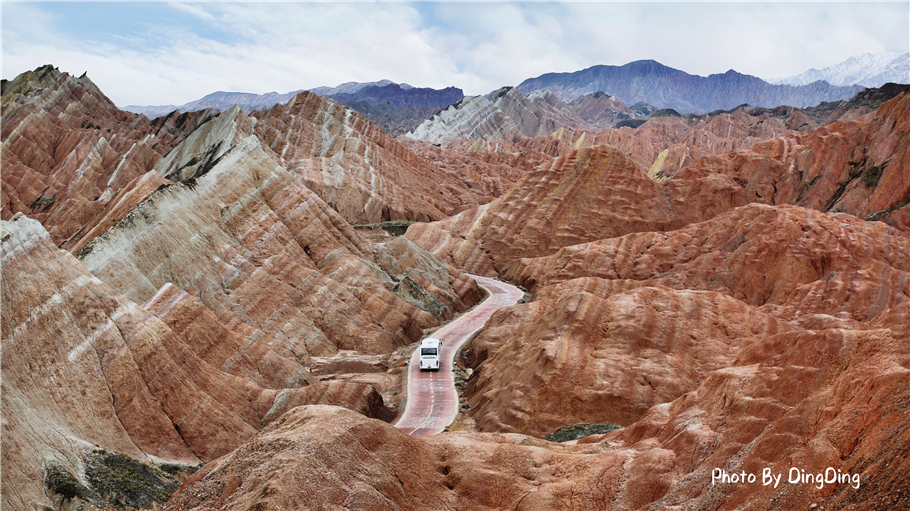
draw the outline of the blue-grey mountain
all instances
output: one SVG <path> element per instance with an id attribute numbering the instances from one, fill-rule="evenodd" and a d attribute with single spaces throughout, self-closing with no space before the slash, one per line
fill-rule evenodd
<path id="1" fill-rule="evenodd" d="M 817 82 L 802 86 L 772 85 L 759 78 L 730 70 L 722 74 L 716 74 L 705 77 L 690 74 L 669 67 L 652 60 L 642 60 L 619 66 L 598 65 L 572 73 L 550 73 L 523 81 L 517 88 L 526 95 L 536 91 L 549 90 L 566 102 L 582 95 L 602 91 L 615 96 L 628 105 L 643 102 L 662 108 L 670 108 L 680 112 L 703 113 L 721 109 L 730 109 L 742 104 L 748 104 L 754 107 L 773 107 L 784 105 L 799 107 L 814 106 L 825 101 L 847 100 L 864 88 L 859 86 L 837 87 L 824 82 Z"/>

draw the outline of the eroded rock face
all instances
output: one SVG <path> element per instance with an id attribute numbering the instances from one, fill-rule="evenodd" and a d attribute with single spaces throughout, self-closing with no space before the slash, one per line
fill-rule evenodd
<path id="1" fill-rule="evenodd" d="M 193 466 L 227 454 L 292 407 L 317 403 L 340 405 L 388 421 L 394 416 L 367 375 L 312 376 L 313 357 L 328 357 L 346 349 L 375 355 L 379 377 L 385 375 L 390 353 L 419 338 L 423 330 L 479 301 L 480 291 L 467 275 L 434 259 L 429 253 L 401 238 L 378 247 L 360 236 L 343 217 L 305 186 L 299 175 L 282 167 L 271 150 L 262 147 L 256 127 L 264 123 L 235 108 L 194 118 L 191 132 L 172 132 L 168 119 L 153 121 L 180 142 L 164 157 L 158 152 L 143 160 L 149 166 L 125 179 L 143 145 L 156 143 L 150 134 L 134 145 L 101 154 L 98 165 L 79 148 L 106 126 L 79 131 L 66 124 L 49 127 L 78 138 L 68 157 L 37 172 L 16 155 L 42 156 L 42 151 L 13 152 L 39 129 L 34 123 L 55 111 L 60 120 L 99 119 L 122 128 L 146 118 L 86 104 L 106 101 L 88 81 L 48 72 L 32 81 L 27 75 L 4 86 L 4 129 L 18 121 L 18 127 L 4 134 L 4 194 L 4 206 L 29 185 L 32 174 L 48 176 L 83 203 L 86 187 L 105 183 L 104 195 L 83 218 L 48 208 L 53 236 L 38 222 L 18 214 L 4 224 L 3 245 L 3 507 L 14 509 L 61 504 L 123 507 L 129 499 L 93 480 L 88 465 L 99 450 L 133 458 L 146 466 L 166 463 Z M 386 137 L 369 149 L 378 169 L 385 142 L 403 158 L 426 164 Z M 334 148 L 336 160 L 358 154 L 348 141 Z M 79 223 L 79 229 L 60 241 L 69 220 Z M 8 162 L 23 172 L 6 172 Z M 77 252 L 79 260 L 55 245 Z"/>
<path id="2" fill-rule="evenodd" d="M 98 449 L 120 453 L 146 464 L 174 463 L 193 465 L 224 455 L 252 437 L 259 428 L 293 406 L 315 403 L 341 404 L 371 416 L 389 417 L 376 390 L 370 385 L 330 381 L 300 388 L 311 380 L 305 367 L 298 361 L 277 356 L 260 343 L 233 354 L 226 352 L 237 339 L 208 312 L 199 310 L 197 301 L 168 287 L 148 308 L 139 306 L 90 273 L 70 253 L 57 249 L 40 223 L 19 214 L 2 224 L 3 274 L 2 318 L 3 382 L 3 508 L 22 509 L 50 503 L 42 483 L 71 476 L 80 486 L 93 489 L 89 496 L 104 492 L 85 475 L 84 466 Z M 180 315 L 193 311 L 197 316 L 190 326 Z M 281 387 L 260 386 L 255 380 L 268 384 L 280 379 Z M 48 479 L 51 466 L 59 477 Z M 162 303 L 163 295 L 170 295 L 168 304 Z M 283 388 L 292 379 L 295 388 Z"/>
<path id="3" fill-rule="evenodd" d="M 812 351 L 812 347 L 762 349 L 774 362 L 744 356 L 769 343 L 827 343 L 867 337 L 881 321 L 891 325 L 895 314 L 905 315 L 910 294 L 910 235 L 882 223 L 864 221 L 847 214 L 828 214 L 794 206 L 768 206 L 753 204 L 675 231 L 639 233 L 564 248 L 552 256 L 519 260 L 505 276 L 530 288 L 535 301 L 499 311 L 472 345 L 469 362 L 476 370 L 465 388 L 478 429 L 542 435 L 566 424 L 587 423 L 631 424 L 656 412 L 652 406 L 667 403 L 708 384 L 714 376 L 749 364 L 804 365 L 786 358 L 789 348 Z M 842 364 L 822 357 L 813 371 L 841 371 Z M 888 342 L 906 341 L 905 327 L 893 328 Z M 754 376 L 763 382 L 780 376 L 761 372 Z M 905 371 L 903 393 L 910 382 Z"/>
<path id="4" fill-rule="evenodd" d="M 661 287 L 643 287 L 607 296 L 582 292 L 567 286 L 544 299 L 512 307 L 495 315 L 472 345 L 470 355 L 476 371 L 465 389 L 479 431 L 517 432 L 540 437 L 563 426 L 578 423 L 632 424 L 654 405 L 669 402 L 697 388 L 709 372 L 730 366 L 740 349 L 761 338 L 794 328 L 740 301 L 713 292 L 677 291 Z"/>
<path id="5" fill-rule="evenodd" d="M 803 109 L 785 106 L 770 108 L 754 108 L 743 105 L 727 111 L 718 111 L 698 116 L 668 111 L 649 114 L 631 109 L 614 97 L 603 93 L 584 95 L 568 103 L 568 107 L 592 126 L 587 128 L 577 122 L 570 122 L 555 114 L 542 116 L 555 122 L 537 136 L 517 137 L 511 132 L 505 135 L 483 130 L 473 133 L 467 128 L 478 119 L 465 118 L 447 135 L 442 120 L 437 121 L 435 142 L 444 142 L 445 148 L 462 154 L 470 150 L 470 158 L 503 158 L 500 153 L 516 153 L 525 159 L 540 152 L 556 158 L 581 147 L 607 144 L 618 148 L 656 180 L 664 180 L 705 157 L 751 148 L 762 141 L 789 135 L 796 136 L 835 122 L 858 119 L 874 111 L 884 103 L 900 94 L 906 87 L 893 85 L 888 87 L 864 90 L 849 101 L 823 103 L 816 107 Z M 458 166 L 457 157 L 449 155 L 443 150 L 437 150 L 431 161 L 441 158 Z M 621 119 L 636 119 L 643 123 L 635 129 L 615 123 Z M 644 115 L 651 115 L 649 119 L 637 119 Z"/>
<path id="6" fill-rule="evenodd" d="M 629 232 L 667 230 L 683 224 L 659 185 L 649 178 L 619 151 L 606 146 L 578 150 L 528 174 L 503 196 L 487 205 L 472 209 L 440 222 L 411 225 L 405 236 L 456 267 L 464 268 L 473 273 L 494 275 L 503 270 L 508 262 L 523 255 L 552 253 L 561 247 Z"/>
<path id="7" fill-rule="evenodd" d="M 581 129 L 593 129 L 592 125 L 585 121 L 575 110 L 548 91 L 527 97 L 513 87 L 504 87 L 488 98 L 484 96 L 467 97 L 441 111 L 422 123 L 406 136 L 416 140 L 421 140 L 433 143 L 445 143 L 459 138 L 471 140 L 480 139 L 491 141 L 497 140 L 516 141 L 529 137 L 548 135 L 560 128 Z"/>
<path id="8" fill-rule="evenodd" d="M 910 92 L 904 92 L 882 105 L 872 116 L 850 121 L 843 121 L 799 135 L 790 135 L 757 144 L 751 150 L 731 153 L 698 161 L 667 182 L 679 202 L 690 202 L 714 188 L 721 199 L 734 206 L 755 202 L 775 204 L 793 204 L 822 211 L 843 211 L 868 220 L 883 221 L 903 230 L 909 230 L 910 181 L 907 177 L 910 164 Z M 697 206 L 686 213 L 691 222 L 706 219 Z"/>
<path id="9" fill-rule="evenodd" d="M 388 425 L 336 408 L 310 406 L 294 409 L 245 446 L 201 471 L 167 504 L 170 510 L 285 508 L 484 509 L 647 509 L 669 507 L 787 509 L 849 507 L 860 509 L 901 508 L 907 504 L 906 485 L 908 426 L 904 417 L 910 397 L 906 343 L 910 307 L 904 302 L 861 329 L 791 330 L 763 337 L 743 348 L 730 366 L 709 372 L 697 388 L 668 403 L 652 407 L 640 420 L 621 430 L 560 445 L 520 435 L 456 432 L 425 439 L 410 438 Z M 756 474 L 756 482 L 739 484 L 712 482 L 713 469 Z M 816 484 L 814 475 L 828 470 L 848 476 L 846 482 Z M 791 466 L 813 475 L 812 482 L 787 482 Z M 783 477 L 779 485 L 761 486 L 762 469 Z"/>
<path id="10" fill-rule="evenodd" d="M 19 211 L 27 214 L 46 225 L 56 245 L 79 247 L 114 223 L 129 209 L 157 187 L 168 182 L 149 174 L 163 156 L 212 112 L 172 115 L 151 121 L 144 116 L 121 111 L 84 75 L 76 78 L 47 65 L 32 72 L 26 72 L 4 85 L 2 105 L 3 113 L 2 149 L 3 173 L 0 213 L 7 220 Z"/>
<path id="11" fill-rule="evenodd" d="M 453 141 L 445 146 L 401 136 L 397 140 L 411 151 L 430 162 L 434 166 L 457 176 L 471 188 L 480 190 L 485 197 L 479 200 L 479 205 L 485 204 L 502 195 L 527 173 L 542 164 L 552 162 L 553 157 L 536 150 L 519 149 L 518 145 L 500 141 L 489 143 L 481 139 L 472 142 L 464 139 Z"/>
<path id="12" fill-rule="evenodd" d="M 667 233 L 641 233 L 569 247 L 547 257 L 521 260 L 509 268 L 508 276 L 534 290 L 580 277 L 589 277 L 646 284 L 651 282 L 679 289 L 695 289 L 721 292 L 786 320 L 806 315 L 823 314 L 864 321 L 870 320 L 905 300 L 910 293 L 910 256 L 907 233 L 878 222 L 867 222 L 845 214 L 828 214 L 793 206 L 768 206 L 752 204 L 700 223 Z"/>
<path id="13" fill-rule="evenodd" d="M 157 191 L 129 213 L 120 223 L 87 246 L 79 255 L 87 269 L 138 303 L 150 300 L 169 282 L 197 297 L 228 328 L 239 332 L 249 328 L 277 345 L 278 354 L 305 363 L 308 355 L 330 355 L 338 349 L 353 349 L 366 353 L 389 353 L 397 347 L 418 340 L 420 329 L 436 323 L 434 316 L 411 305 L 391 292 L 392 280 L 373 261 L 373 247 L 313 193 L 301 185 L 296 176 L 278 166 L 260 147 L 256 137 L 248 137 L 228 151 L 209 172 L 190 183 L 180 183 Z"/>
<path id="14" fill-rule="evenodd" d="M 277 163 L 298 174 L 305 184 L 351 223 L 372 223 L 387 220 L 435 221 L 491 199 L 489 192 L 461 181 L 459 174 L 430 165 L 426 160 L 411 153 L 359 114 L 332 101 L 307 92 L 295 96 L 290 103 L 248 115 L 237 106 L 223 111 L 205 110 L 182 114 L 176 112 L 152 121 L 143 116 L 118 110 L 86 76 L 76 78 L 49 66 L 22 75 L 4 85 L 2 154 L 4 173 L 1 210 L 4 220 L 21 211 L 43 222 L 58 245 L 76 252 L 111 226 L 158 187 L 204 175 L 233 146 L 250 135 L 258 136 Z"/>
<path id="15" fill-rule="evenodd" d="M 358 224 L 395 220 L 433 221 L 442 219 L 456 211 L 482 202 L 483 193 L 469 188 L 455 176 L 435 167 L 406 149 L 379 128 L 357 113 L 329 99 L 304 91 L 286 105 L 277 105 L 269 110 L 252 113 L 258 119 L 255 132 L 275 160 L 302 179 L 303 183 L 337 211 L 348 222 Z"/>
<path id="16" fill-rule="evenodd" d="M 514 188 L 495 201 L 437 223 L 412 226 L 406 236 L 452 264 L 479 272 L 502 274 L 509 261 L 527 254 L 543 254 L 586 238 L 594 239 L 609 231 L 613 236 L 631 232 L 658 231 L 708 219 L 749 203 L 794 204 L 821 211 L 844 211 L 865 219 L 884 221 L 902 230 L 910 230 L 910 182 L 906 178 L 908 166 L 908 129 L 905 115 L 910 104 L 910 93 L 906 92 L 885 103 L 870 119 L 841 122 L 800 135 L 790 135 L 760 143 L 750 150 L 703 158 L 660 184 L 641 179 L 643 173 L 623 155 L 624 165 L 604 166 L 617 182 L 598 182 L 600 172 L 566 172 L 570 169 L 596 168 L 596 163 L 589 164 L 588 155 L 621 153 L 607 145 L 578 149 L 526 175 Z M 580 184 L 583 191 L 555 199 Z M 572 233 L 561 236 L 560 228 Z M 561 217 L 568 210 L 574 214 Z"/>

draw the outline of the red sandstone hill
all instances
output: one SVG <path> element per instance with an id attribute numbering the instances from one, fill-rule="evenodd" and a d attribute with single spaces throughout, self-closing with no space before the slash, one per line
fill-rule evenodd
<path id="1" fill-rule="evenodd" d="M 281 150 L 301 163 L 308 128 L 292 106 L 261 122 L 236 108 L 196 118 L 184 133 L 167 127 L 174 118 L 154 121 L 117 111 L 90 82 L 47 69 L 4 85 L 4 217 L 22 205 L 28 190 L 47 179 L 57 199 L 37 203 L 49 228 L 19 212 L 3 225 L 3 445 L 3 508 L 72 505 L 125 508 L 147 507 L 168 494 L 162 489 L 174 481 L 153 467 L 209 461 L 236 448 L 290 407 L 310 403 L 337 403 L 374 417 L 391 418 L 382 397 L 372 384 L 335 381 L 327 358 L 354 351 L 374 358 L 359 370 L 386 375 L 393 351 L 420 338 L 422 332 L 474 304 L 481 294 L 471 278 L 402 238 L 374 243 L 360 236 L 343 217 L 306 186 L 299 173 L 285 169 L 254 128 L 299 145 Z M 345 158 L 369 157 L 371 171 L 419 159 L 385 136 L 386 147 L 358 140 L 356 134 L 373 130 L 364 120 L 358 131 L 347 125 L 336 128 L 354 138 L 326 140 L 336 171 L 349 172 Z M 136 129 L 157 123 L 173 138 L 169 151 L 154 152 L 155 136 Z M 124 463 L 148 476 L 137 491 L 125 468 L 109 466 Z M 279 118 L 302 127 L 282 131 L 271 127 Z M 91 216 L 73 213 L 88 203 Z M 329 103 L 308 104 L 315 112 Z M 90 143 L 101 152 L 85 152 Z"/>
<path id="2" fill-rule="evenodd" d="M 68 225 L 56 202 L 44 201 L 51 229 L 78 229 L 61 241 L 21 214 L 2 224 L 3 507 L 153 507 L 175 488 L 173 478 L 151 468 L 208 462 L 166 506 L 170 509 L 411 509 L 810 508 L 896 509 L 908 506 L 910 370 L 910 264 L 907 213 L 907 97 L 904 93 L 872 115 L 699 160 L 657 183 L 626 153 L 570 134 L 515 142 L 509 155 L 460 156 L 449 148 L 416 147 L 446 160 L 432 169 L 333 105 L 302 96 L 255 119 L 237 110 L 197 119 L 137 182 L 114 186 L 86 223 Z M 333 372 L 385 371 L 392 352 L 478 299 L 477 286 L 457 267 L 508 277 L 531 288 L 533 301 L 498 312 L 473 343 L 468 358 L 475 371 L 465 390 L 479 432 L 448 433 L 426 440 L 411 438 L 378 419 L 389 415 L 376 386 L 331 380 Z M 480 202 L 503 191 L 501 198 L 438 222 L 413 225 L 405 237 L 373 244 L 353 230 L 341 212 L 398 210 L 401 189 L 381 183 L 381 168 L 429 171 L 443 190 L 412 209 L 448 204 L 458 188 L 444 177 L 468 179 Z M 24 159 L 28 127 L 47 116 L 34 106 L 42 81 L 26 77 L 4 86 L 4 164 L 20 157 L 15 183 L 4 176 L 4 216 L 40 174 Z M 540 435 L 567 423 L 614 422 L 626 428 L 565 446 L 512 432 Z M 717 468 L 760 474 L 764 468 L 784 475 L 782 485 L 711 483 Z M 785 482 L 791 466 L 815 474 L 830 469 L 859 477 L 859 485 Z M 59 168 L 59 178 L 79 181 L 86 151 L 76 149 Z M 91 176 L 104 184 L 131 153 L 124 146 Z M 688 143 L 722 147 L 723 124 L 719 122 Z M 86 102 L 85 87 L 71 77 L 56 81 Z M 98 145 L 101 130 L 86 126 L 78 140 Z M 652 126 L 657 137 L 670 134 L 674 121 Z M 5 126 L 20 111 L 19 131 Z M 444 265 L 410 238 L 452 263 Z M 49 143 L 38 154 L 56 154 Z"/>
<path id="3" fill-rule="evenodd" d="M 910 106 L 910 92 L 905 92 L 882 105 L 875 113 L 862 119 L 840 122 L 799 135 L 790 135 L 757 144 L 751 149 L 703 158 L 659 185 L 646 177 L 640 168 L 610 145 L 581 148 L 525 175 L 514 187 L 497 200 L 436 223 L 412 225 L 407 237 L 456 266 L 488 274 L 501 274 L 511 259 L 549 254 L 564 246 L 634 232 L 663 230 L 709 219 L 739 206 L 755 202 L 770 204 L 795 204 L 823 211 L 844 211 L 868 220 L 882 220 L 900 229 L 910 230 L 910 170 L 907 110 Z"/>
<path id="4" fill-rule="evenodd" d="M 826 214 L 799 207 L 750 205 L 676 231 L 640 233 L 565 248 L 550 256 L 522 260 L 512 266 L 506 276 L 529 287 L 535 301 L 500 312 L 473 343 L 470 358 L 477 371 L 466 389 L 478 427 L 484 431 L 515 431 L 539 436 L 566 424 L 588 422 L 631 424 L 653 405 L 668 402 L 696 388 L 711 371 L 729 367 L 743 349 L 782 332 L 831 329 L 856 330 L 907 301 L 910 296 L 910 235 L 880 223 L 870 223 L 845 214 Z"/>
<path id="5" fill-rule="evenodd" d="M 99 453 L 111 451 L 149 464 L 206 462 L 235 448 L 290 407 L 313 402 L 342 404 L 372 416 L 390 416 L 373 385 L 330 381 L 321 383 L 308 372 L 316 356 L 333 355 L 340 349 L 387 355 L 397 347 L 419 338 L 421 330 L 469 306 L 480 297 L 474 282 L 403 239 L 373 245 L 362 238 L 336 213 L 261 150 L 254 136 L 232 147 L 207 174 L 156 190 L 79 253 L 94 274 L 67 252 L 58 250 L 38 222 L 19 215 L 3 226 L 3 415 L 10 418 L 3 439 L 4 507 L 18 508 L 70 498 L 72 493 L 99 506 L 118 503 L 124 489 L 111 490 L 97 482 Z M 131 481 L 116 479 L 125 488 Z"/>
<path id="6" fill-rule="evenodd" d="M 311 385 L 304 358 L 295 357 L 237 329 L 228 328 L 191 296 L 169 285 L 146 306 L 137 305 L 91 274 L 69 253 L 56 248 L 41 224 L 20 214 L 2 224 L 3 274 L 2 316 L 3 362 L 3 508 L 26 509 L 70 494 L 49 482 L 51 475 L 67 475 L 73 484 L 93 485 L 96 492 L 103 492 L 90 469 L 93 454 L 106 449 L 151 464 L 166 462 L 194 465 L 224 455 L 252 437 L 258 429 L 290 407 L 308 403 L 339 403 L 375 417 L 388 414 L 377 391 L 368 385 L 333 383 Z M 124 479 L 123 486 L 134 482 Z"/>
<path id="7" fill-rule="evenodd" d="M 907 233 L 880 223 L 793 206 L 750 205 L 702 223 L 667 232 L 645 232 L 563 249 L 552 256 L 521 261 L 525 268 L 560 268 L 535 282 L 533 302 L 499 311 L 471 347 L 475 370 L 466 390 L 480 433 L 454 432 L 427 439 L 411 438 L 385 424 L 335 407 L 304 406 L 290 411 L 247 444 L 196 473 L 166 507 L 175 510 L 274 508 L 491 509 L 806 509 L 810 508 L 897 509 L 910 504 L 905 472 L 910 469 L 910 423 L 905 419 L 910 403 L 910 287 Z M 539 435 L 566 423 L 600 421 L 627 425 L 611 434 L 588 437 L 566 446 L 504 431 Z M 755 483 L 712 481 L 717 470 L 756 475 Z M 783 479 L 776 486 L 760 484 L 764 470 Z M 791 479 L 794 468 L 802 479 Z"/>
<path id="8" fill-rule="evenodd" d="M 105 229 L 146 195 L 167 181 L 151 170 L 165 154 L 212 113 L 204 111 L 169 116 L 150 121 L 143 116 L 121 111 L 84 75 L 77 79 L 48 65 L 4 83 L 2 101 L 2 153 L 3 175 L 0 191 L 0 215 L 6 220 L 19 211 L 43 222 L 57 245 L 74 246 L 86 243 L 85 237 L 92 226 L 101 225 Z M 112 213 L 115 217 L 112 222 L 104 218 Z"/>
<path id="9" fill-rule="evenodd" d="M 629 232 L 664 230 L 681 226 L 682 221 L 659 184 L 650 179 L 632 162 L 617 150 L 606 146 L 581 149 L 540 167 L 524 176 L 512 189 L 495 201 L 439 222 L 413 225 L 407 231 L 407 238 L 454 265 L 475 273 L 494 275 L 503 271 L 507 262 L 523 256 L 547 255 L 564 246 L 623 234 Z"/>
<path id="10" fill-rule="evenodd" d="M 847 102 L 823 103 L 816 107 L 801 109 L 792 107 L 754 108 L 743 105 L 728 111 L 719 111 L 699 116 L 690 114 L 680 115 L 673 111 L 657 112 L 635 129 L 627 126 L 610 128 L 599 131 L 580 129 L 572 123 L 557 124 L 559 128 L 543 135 L 528 138 L 518 137 L 495 140 L 487 134 L 487 140 L 446 139 L 445 148 L 429 152 L 431 161 L 443 160 L 455 168 L 461 168 L 464 158 L 483 159 L 513 157 L 522 169 L 529 156 L 543 154 L 555 157 L 567 154 L 576 148 L 605 144 L 618 148 L 656 180 L 666 179 L 702 158 L 750 148 L 759 142 L 787 135 L 797 135 L 839 121 L 854 120 L 872 112 L 908 87 L 891 85 L 877 89 L 866 89 Z M 583 118 L 592 122 L 597 115 L 613 116 L 630 110 L 610 96 L 598 93 L 581 97 L 571 103 Z M 413 149 L 414 145 L 405 143 L 410 138 L 400 137 L 404 144 Z M 456 150 L 454 156 L 444 149 Z M 623 106 L 618 111 L 613 102 Z"/>
<path id="11" fill-rule="evenodd" d="M 168 510 L 247 509 L 254 508 L 381 509 L 673 509 L 682 508 L 791 510 L 815 508 L 900 509 L 910 504 L 905 473 L 909 470 L 910 432 L 905 417 L 910 399 L 906 346 L 910 309 L 905 302 L 870 324 L 869 329 L 784 332 L 758 339 L 736 357 L 731 366 L 711 371 L 700 385 L 670 403 L 654 406 L 635 424 L 605 436 L 589 437 L 574 445 L 556 444 L 524 436 L 457 432 L 426 439 L 411 438 L 387 425 L 338 408 L 309 406 L 294 409 L 243 447 L 203 469 L 167 505 Z M 756 475 L 755 483 L 711 482 L 715 469 Z M 846 477 L 835 483 L 816 483 L 815 475 L 829 470 Z M 783 478 L 778 485 L 761 486 L 764 469 Z M 787 482 L 792 467 L 814 479 Z"/>
<path id="12" fill-rule="evenodd" d="M 843 211 L 868 220 L 883 221 L 903 230 L 910 229 L 910 103 L 910 91 L 906 91 L 882 105 L 874 113 L 859 119 L 838 122 L 800 135 L 790 135 L 765 141 L 745 151 L 737 151 L 700 160 L 667 182 L 680 204 L 711 194 L 719 199 L 722 208 L 756 202 L 775 204 L 794 204 L 822 211 Z M 702 210 L 690 208 L 686 215 L 690 222 L 708 218 Z"/>
<path id="13" fill-rule="evenodd" d="M 206 172 L 227 150 L 244 137 L 257 135 L 278 163 L 298 174 L 307 185 L 351 223 L 369 223 L 395 219 L 432 221 L 490 200 L 502 190 L 488 190 L 462 175 L 429 165 L 427 161 L 411 153 L 359 114 L 311 93 L 301 93 L 289 103 L 250 116 L 235 107 L 219 114 L 210 110 L 166 116 L 152 121 L 141 115 L 121 111 L 85 76 L 75 78 L 48 65 L 4 83 L 2 107 L 3 123 L 2 142 L 3 178 L 0 190 L 0 214 L 5 220 L 20 211 L 43 222 L 57 245 L 76 251 L 106 230 L 155 189 L 172 181 L 184 181 Z"/>
<path id="14" fill-rule="evenodd" d="M 268 110 L 251 113 L 257 120 L 254 132 L 282 166 L 299 175 L 305 184 L 351 223 L 372 223 L 390 220 L 434 221 L 489 200 L 489 195 L 478 186 L 470 186 L 457 175 L 436 167 L 409 151 L 361 115 L 332 101 L 309 92 L 299 94 L 286 105 L 277 105 Z"/>

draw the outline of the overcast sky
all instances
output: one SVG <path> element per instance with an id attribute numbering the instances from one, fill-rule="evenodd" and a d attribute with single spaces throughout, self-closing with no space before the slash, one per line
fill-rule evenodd
<path id="1" fill-rule="evenodd" d="M 771 80 L 837 64 L 856 54 L 910 50 L 910 2 L 644 2 L 434 2 L 268 3 L 12 2 L 2 0 L 2 78 L 7 79 L 49 63 L 73 75 L 87 74 L 118 106 L 137 105 L 183 104 L 215 91 L 279 92 L 385 79 L 421 87 L 457 86 L 472 96 L 549 72 L 572 72 L 597 64 L 619 65 L 648 58 L 686 72 L 703 76 L 733 70 Z"/>

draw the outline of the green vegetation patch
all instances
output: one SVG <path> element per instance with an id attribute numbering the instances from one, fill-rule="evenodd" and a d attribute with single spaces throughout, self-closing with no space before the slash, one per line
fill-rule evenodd
<path id="1" fill-rule="evenodd" d="M 625 119 L 620 121 L 614 125 L 614 129 L 615 128 L 629 127 L 633 129 L 636 129 L 645 123 L 648 119 L 637 118 L 639 119 Z"/>
<path id="2" fill-rule="evenodd" d="M 862 180 L 865 186 L 870 188 L 877 185 L 882 175 L 884 168 L 884 164 L 879 166 L 874 166 L 865 172 L 862 176 Z"/>
<path id="3" fill-rule="evenodd" d="M 50 493 L 59 495 L 64 501 L 76 498 L 98 504 L 101 500 L 100 496 L 80 483 L 71 473 L 54 465 L 46 468 L 44 483 L 46 488 Z"/>
<path id="4" fill-rule="evenodd" d="M 165 503 L 179 487 L 179 483 L 160 469 L 142 463 L 128 456 L 100 449 L 96 449 L 89 454 L 86 460 L 85 474 L 88 484 L 107 502 L 115 507 L 150 508 L 155 503 Z"/>
<path id="5" fill-rule="evenodd" d="M 574 425 L 568 425 L 558 429 L 553 433 L 544 436 L 542 439 L 553 442 L 565 442 L 582 438 L 588 436 L 608 433 L 617 429 L 621 429 L 621 426 L 608 424 L 576 424 Z"/>
<path id="6" fill-rule="evenodd" d="M 396 220 L 390 221 L 372 224 L 353 225 L 355 229 L 367 229 L 381 228 L 393 236 L 401 236 L 405 234 L 409 226 L 418 222 L 402 220 Z"/>
<path id="7" fill-rule="evenodd" d="M 651 117 L 682 117 L 677 111 L 673 109 L 668 108 L 666 109 L 661 109 L 653 113 Z"/>

